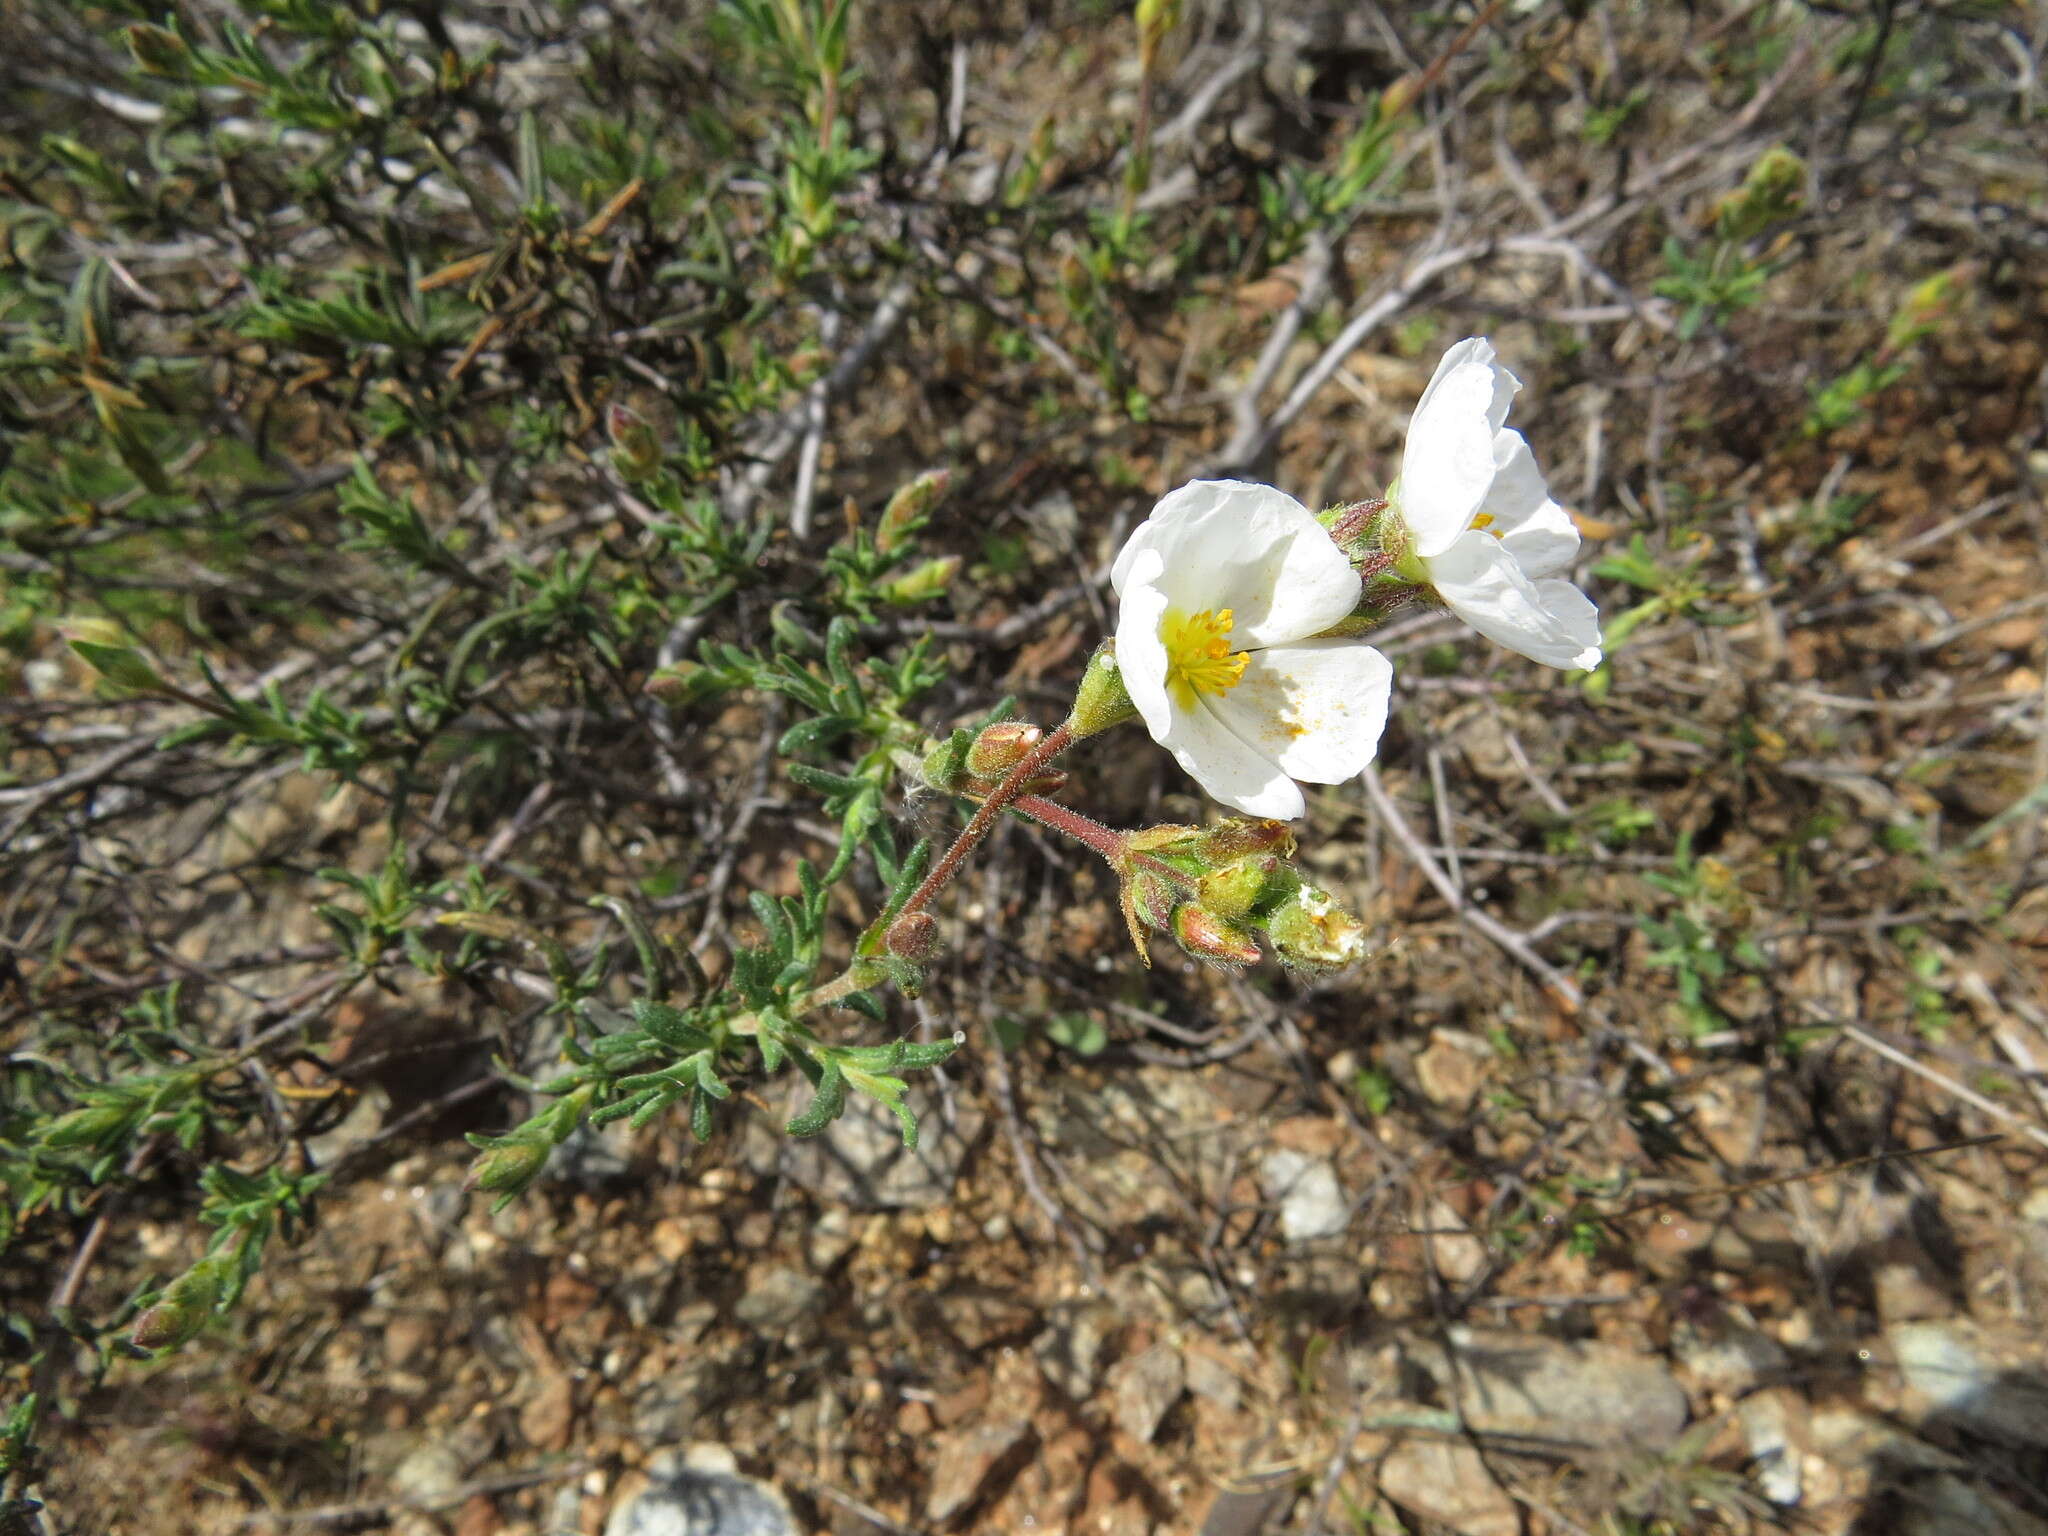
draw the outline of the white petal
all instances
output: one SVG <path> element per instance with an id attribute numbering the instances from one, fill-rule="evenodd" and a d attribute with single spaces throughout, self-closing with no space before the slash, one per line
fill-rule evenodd
<path id="1" fill-rule="evenodd" d="M 1577 554 L 1580 541 L 1577 529 L 1566 512 L 1551 497 L 1530 449 L 1519 433 L 1501 430 L 1494 438 L 1495 479 L 1481 509 L 1495 520 L 1487 531 L 1499 537 L 1528 577 L 1548 576 L 1564 569 Z"/>
<path id="2" fill-rule="evenodd" d="M 1604 653 L 1598 609 L 1582 591 L 1570 582 L 1559 578 L 1542 578 L 1534 583 L 1540 601 L 1569 638 L 1582 648 L 1569 664 L 1573 669 L 1590 670 L 1600 665 Z"/>
<path id="3" fill-rule="evenodd" d="M 1387 717 L 1393 668 L 1380 652 L 1350 640 L 1308 640 L 1254 652 L 1238 685 L 1213 700 L 1211 705 L 1232 730 L 1295 779 L 1319 783 L 1340 783 L 1356 775 L 1373 759 Z"/>
<path id="4" fill-rule="evenodd" d="M 1485 636 L 1532 659 L 1561 668 L 1585 668 L 1597 665 L 1601 655 L 1598 616 L 1594 605 L 1566 581 L 1551 579 L 1533 582 L 1523 574 L 1514 557 L 1488 533 L 1474 531 L 1463 536 L 1428 565 L 1434 589 L 1460 617 Z"/>
<path id="5" fill-rule="evenodd" d="M 1428 559 L 1446 548 L 1469 526 L 1491 486 L 1495 472 L 1493 437 L 1496 429 L 1489 415 L 1495 392 L 1494 367 L 1474 357 L 1447 369 L 1441 367 L 1410 422 L 1398 484 L 1399 511 L 1414 539 L 1416 554 Z M 1463 342 L 1454 354 L 1473 345 Z"/>
<path id="6" fill-rule="evenodd" d="M 1474 337 L 1460 341 L 1445 351 L 1418 402 L 1417 409 L 1418 413 L 1428 406 L 1438 389 L 1452 372 L 1471 364 L 1489 367 L 1494 363 L 1496 354 L 1487 337 Z"/>
<path id="7" fill-rule="evenodd" d="M 1165 562 L 1157 549 L 1140 549 L 1127 567 L 1128 588 L 1120 600 L 1116 632 L 1115 657 L 1126 691 L 1154 739 L 1163 742 L 1170 728 L 1172 709 L 1167 684 L 1168 658 L 1159 628 L 1170 601 L 1157 582 Z"/>
<path id="8" fill-rule="evenodd" d="M 1418 412 L 1428 403 L 1441 382 L 1451 373 L 1468 364 L 1486 366 L 1492 377 L 1492 390 L 1487 409 L 1488 422 L 1496 432 L 1504 425 L 1513 398 L 1520 388 L 1520 382 L 1511 372 L 1497 365 L 1495 352 L 1487 338 L 1467 338 L 1449 348 L 1441 359 L 1418 404 Z"/>
<path id="9" fill-rule="evenodd" d="M 1147 551 L 1157 552 L 1163 567 L 1153 580 L 1165 592 L 1169 605 L 1186 613 L 1233 610 L 1234 625 L 1230 638 L 1233 648 L 1248 648 L 1298 638 L 1329 627 L 1350 613 L 1359 598 L 1359 579 L 1312 514 L 1297 501 L 1274 488 L 1249 482 L 1196 481 L 1167 495 L 1125 545 L 1112 569 L 1112 581 L 1120 596 L 1132 588 L 1139 559 Z"/>
<path id="10" fill-rule="evenodd" d="M 1296 819 L 1304 813 L 1305 803 L 1298 787 L 1280 766 L 1243 740 L 1215 713 L 1207 696 L 1200 696 L 1194 710 L 1173 709 L 1168 732 L 1154 735 L 1210 797 L 1249 815 L 1284 820 Z"/>

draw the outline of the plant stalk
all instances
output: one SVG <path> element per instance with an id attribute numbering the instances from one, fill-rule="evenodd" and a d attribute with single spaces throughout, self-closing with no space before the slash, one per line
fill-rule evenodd
<path id="1" fill-rule="evenodd" d="M 894 922 L 923 909 L 952 878 L 972 851 L 983 841 L 1009 807 L 1024 794 L 1026 784 L 1071 744 L 1074 737 L 1069 723 L 1063 723 L 1047 735 L 1012 767 L 1004 779 L 989 793 L 953 843 L 895 915 Z"/>

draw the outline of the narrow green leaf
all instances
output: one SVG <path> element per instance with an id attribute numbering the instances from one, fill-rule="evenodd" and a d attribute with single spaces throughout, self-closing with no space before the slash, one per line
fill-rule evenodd
<path id="1" fill-rule="evenodd" d="M 845 1104 L 845 1080 L 837 1061 L 827 1058 L 812 1101 L 807 1109 L 791 1119 L 786 1126 L 787 1134 L 797 1137 L 808 1137 L 821 1133 L 843 1112 Z"/>

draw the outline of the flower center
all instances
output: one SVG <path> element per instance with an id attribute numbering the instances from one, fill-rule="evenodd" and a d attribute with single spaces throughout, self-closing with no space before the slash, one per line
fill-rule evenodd
<path id="1" fill-rule="evenodd" d="M 1170 608 L 1162 620 L 1160 635 L 1167 653 L 1167 683 L 1181 707 L 1191 709 L 1200 693 L 1223 694 L 1239 682 L 1250 660 L 1247 652 L 1231 652 L 1227 638 L 1233 627 L 1233 610 L 1204 610 L 1191 615 Z"/>
<path id="2" fill-rule="evenodd" d="M 1492 514 L 1480 511 L 1473 519 L 1471 526 L 1474 530 L 1491 532 L 1496 539 L 1504 539 L 1504 532 L 1493 527 L 1495 520 Z"/>

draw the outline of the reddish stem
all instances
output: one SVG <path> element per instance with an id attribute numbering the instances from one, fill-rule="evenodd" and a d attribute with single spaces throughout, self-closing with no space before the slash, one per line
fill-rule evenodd
<path id="1" fill-rule="evenodd" d="M 1130 856 L 1125 835 L 1071 808 L 1037 795 L 1026 794 L 1018 797 L 1011 809 L 1091 849 L 1119 869 Z"/>
<path id="2" fill-rule="evenodd" d="M 1149 853 L 1133 851 L 1129 845 L 1129 835 L 1111 828 L 1075 810 L 1037 795 L 1022 795 L 1014 802 L 1011 809 L 1090 848 L 1108 861 L 1122 879 L 1139 867 L 1158 875 L 1184 891 L 1193 892 L 1195 882 L 1183 871 Z"/>
<path id="3" fill-rule="evenodd" d="M 923 909 L 954 875 L 964 861 L 994 827 L 1004 812 L 1023 795 L 1028 782 L 1074 741 L 1070 725 L 1064 723 L 1046 736 L 1011 768 L 1003 781 L 990 792 L 950 847 L 896 914 L 892 923 Z"/>

